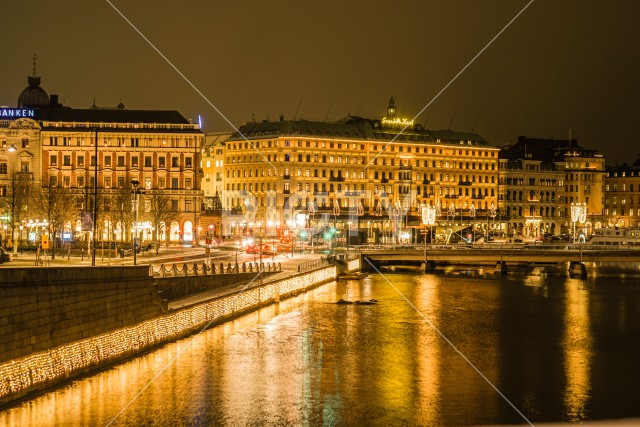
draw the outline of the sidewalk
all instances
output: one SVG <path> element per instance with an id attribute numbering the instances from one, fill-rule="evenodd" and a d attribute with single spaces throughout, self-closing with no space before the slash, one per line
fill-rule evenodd
<path id="1" fill-rule="evenodd" d="M 6 263 L 0 264 L 0 268 L 27 267 L 39 267 L 92 266 L 92 254 L 84 255 L 84 257 L 72 256 L 68 260 L 65 253 L 56 253 L 56 260 L 51 259 L 51 254 L 41 255 L 40 260 L 40 264 L 36 264 L 36 254 L 32 252 L 24 253 L 12 254 L 12 261 Z M 172 246 L 168 248 L 161 248 L 157 256 L 154 251 L 137 254 L 137 265 L 161 264 L 163 260 L 170 262 L 187 262 L 191 259 L 204 257 L 204 247 L 186 247 Z M 129 266 L 133 265 L 133 256 L 124 257 L 126 258 L 102 256 L 100 248 L 96 249 L 96 258 L 95 262 L 96 266 Z M 214 256 L 220 253 L 216 251 L 211 251 Z"/>
<path id="2" fill-rule="evenodd" d="M 169 310 L 173 310 L 204 302 L 213 299 L 242 292 L 243 290 L 269 283 L 289 277 L 297 273 L 298 265 L 308 261 L 319 259 L 322 255 L 317 254 L 296 254 L 293 258 L 281 259 L 279 260 L 276 256 L 275 263 L 281 262 L 282 267 L 282 271 L 277 273 L 263 276 L 262 281 L 260 281 L 258 273 L 256 273 L 252 281 L 248 283 L 238 284 L 233 284 L 214 289 L 208 290 L 173 301 L 168 304 Z M 267 260 L 271 263 L 271 257 Z"/>

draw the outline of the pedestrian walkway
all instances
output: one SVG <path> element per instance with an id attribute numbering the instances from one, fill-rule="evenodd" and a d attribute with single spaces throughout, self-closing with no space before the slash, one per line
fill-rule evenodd
<path id="1" fill-rule="evenodd" d="M 310 261 L 321 258 L 321 254 L 298 254 L 291 258 L 283 258 L 279 261 L 276 257 L 276 262 L 280 262 L 282 266 L 282 271 L 274 274 L 262 275 L 262 280 L 257 272 L 249 282 L 250 283 L 232 284 L 205 291 L 173 301 L 168 304 L 169 311 L 193 305 L 217 298 L 239 293 L 247 289 L 283 279 L 291 276 L 297 274 L 298 265 Z"/>

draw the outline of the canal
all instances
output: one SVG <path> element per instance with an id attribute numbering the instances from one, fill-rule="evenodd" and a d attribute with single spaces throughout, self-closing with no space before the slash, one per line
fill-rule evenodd
<path id="1" fill-rule="evenodd" d="M 46 393 L 0 412 L 0 425 L 40 426 L 69 425 L 456 425 L 543 423 L 640 417 L 640 265 L 626 264 L 623 272 L 608 266 L 590 267 L 588 280 L 570 279 L 562 268 L 536 268 L 496 277 L 492 269 L 448 269 L 429 276 L 414 272 L 374 274 L 363 280 L 330 284 L 216 327 Z M 339 298 L 378 302 L 372 305 L 335 305 Z"/>

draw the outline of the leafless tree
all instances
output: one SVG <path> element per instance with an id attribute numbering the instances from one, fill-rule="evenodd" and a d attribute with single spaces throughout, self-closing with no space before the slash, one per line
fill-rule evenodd
<path id="1" fill-rule="evenodd" d="M 57 240 L 57 234 L 63 231 L 65 224 L 74 222 L 79 216 L 76 200 L 80 196 L 68 188 L 54 185 L 50 182 L 48 186 L 42 189 L 37 199 L 38 216 L 47 219 L 49 226 L 49 235 L 51 239 L 51 258 L 55 259 Z"/>
<path id="2" fill-rule="evenodd" d="M 164 223 L 165 229 L 165 239 L 168 239 L 169 234 L 168 231 L 171 223 L 179 219 L 179 212 L 172 207 L 171 197 L 160 190 L 147 190 L 146 195 L 145 193 L 144 214 L 145 218 L 149 221 L 154 229 L 153 240 L 154 238 L 154 245 L 157 253 L 161 242 L 159 242 L 159 233 L 161 225 Z"/>

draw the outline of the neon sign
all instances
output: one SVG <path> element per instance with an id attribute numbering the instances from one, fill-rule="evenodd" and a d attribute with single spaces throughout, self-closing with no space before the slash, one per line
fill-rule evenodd
<path id="1" fill-rule="evenodd" d="M 415 123 L 413 122 L 415 121 L 407 119 L 403 118 L 386 118 L 386 117 L 382 119 L 382 123 L 383 125 L 392 126 L 411 126 Z"/>
<path id="2" fill-rule="evenodd" d="M 36 110 L 34 109 L 15 108 L 11 108 L 1 107 L 0 110 L 0 117 L 5 118 L 34 118 Z"/>

